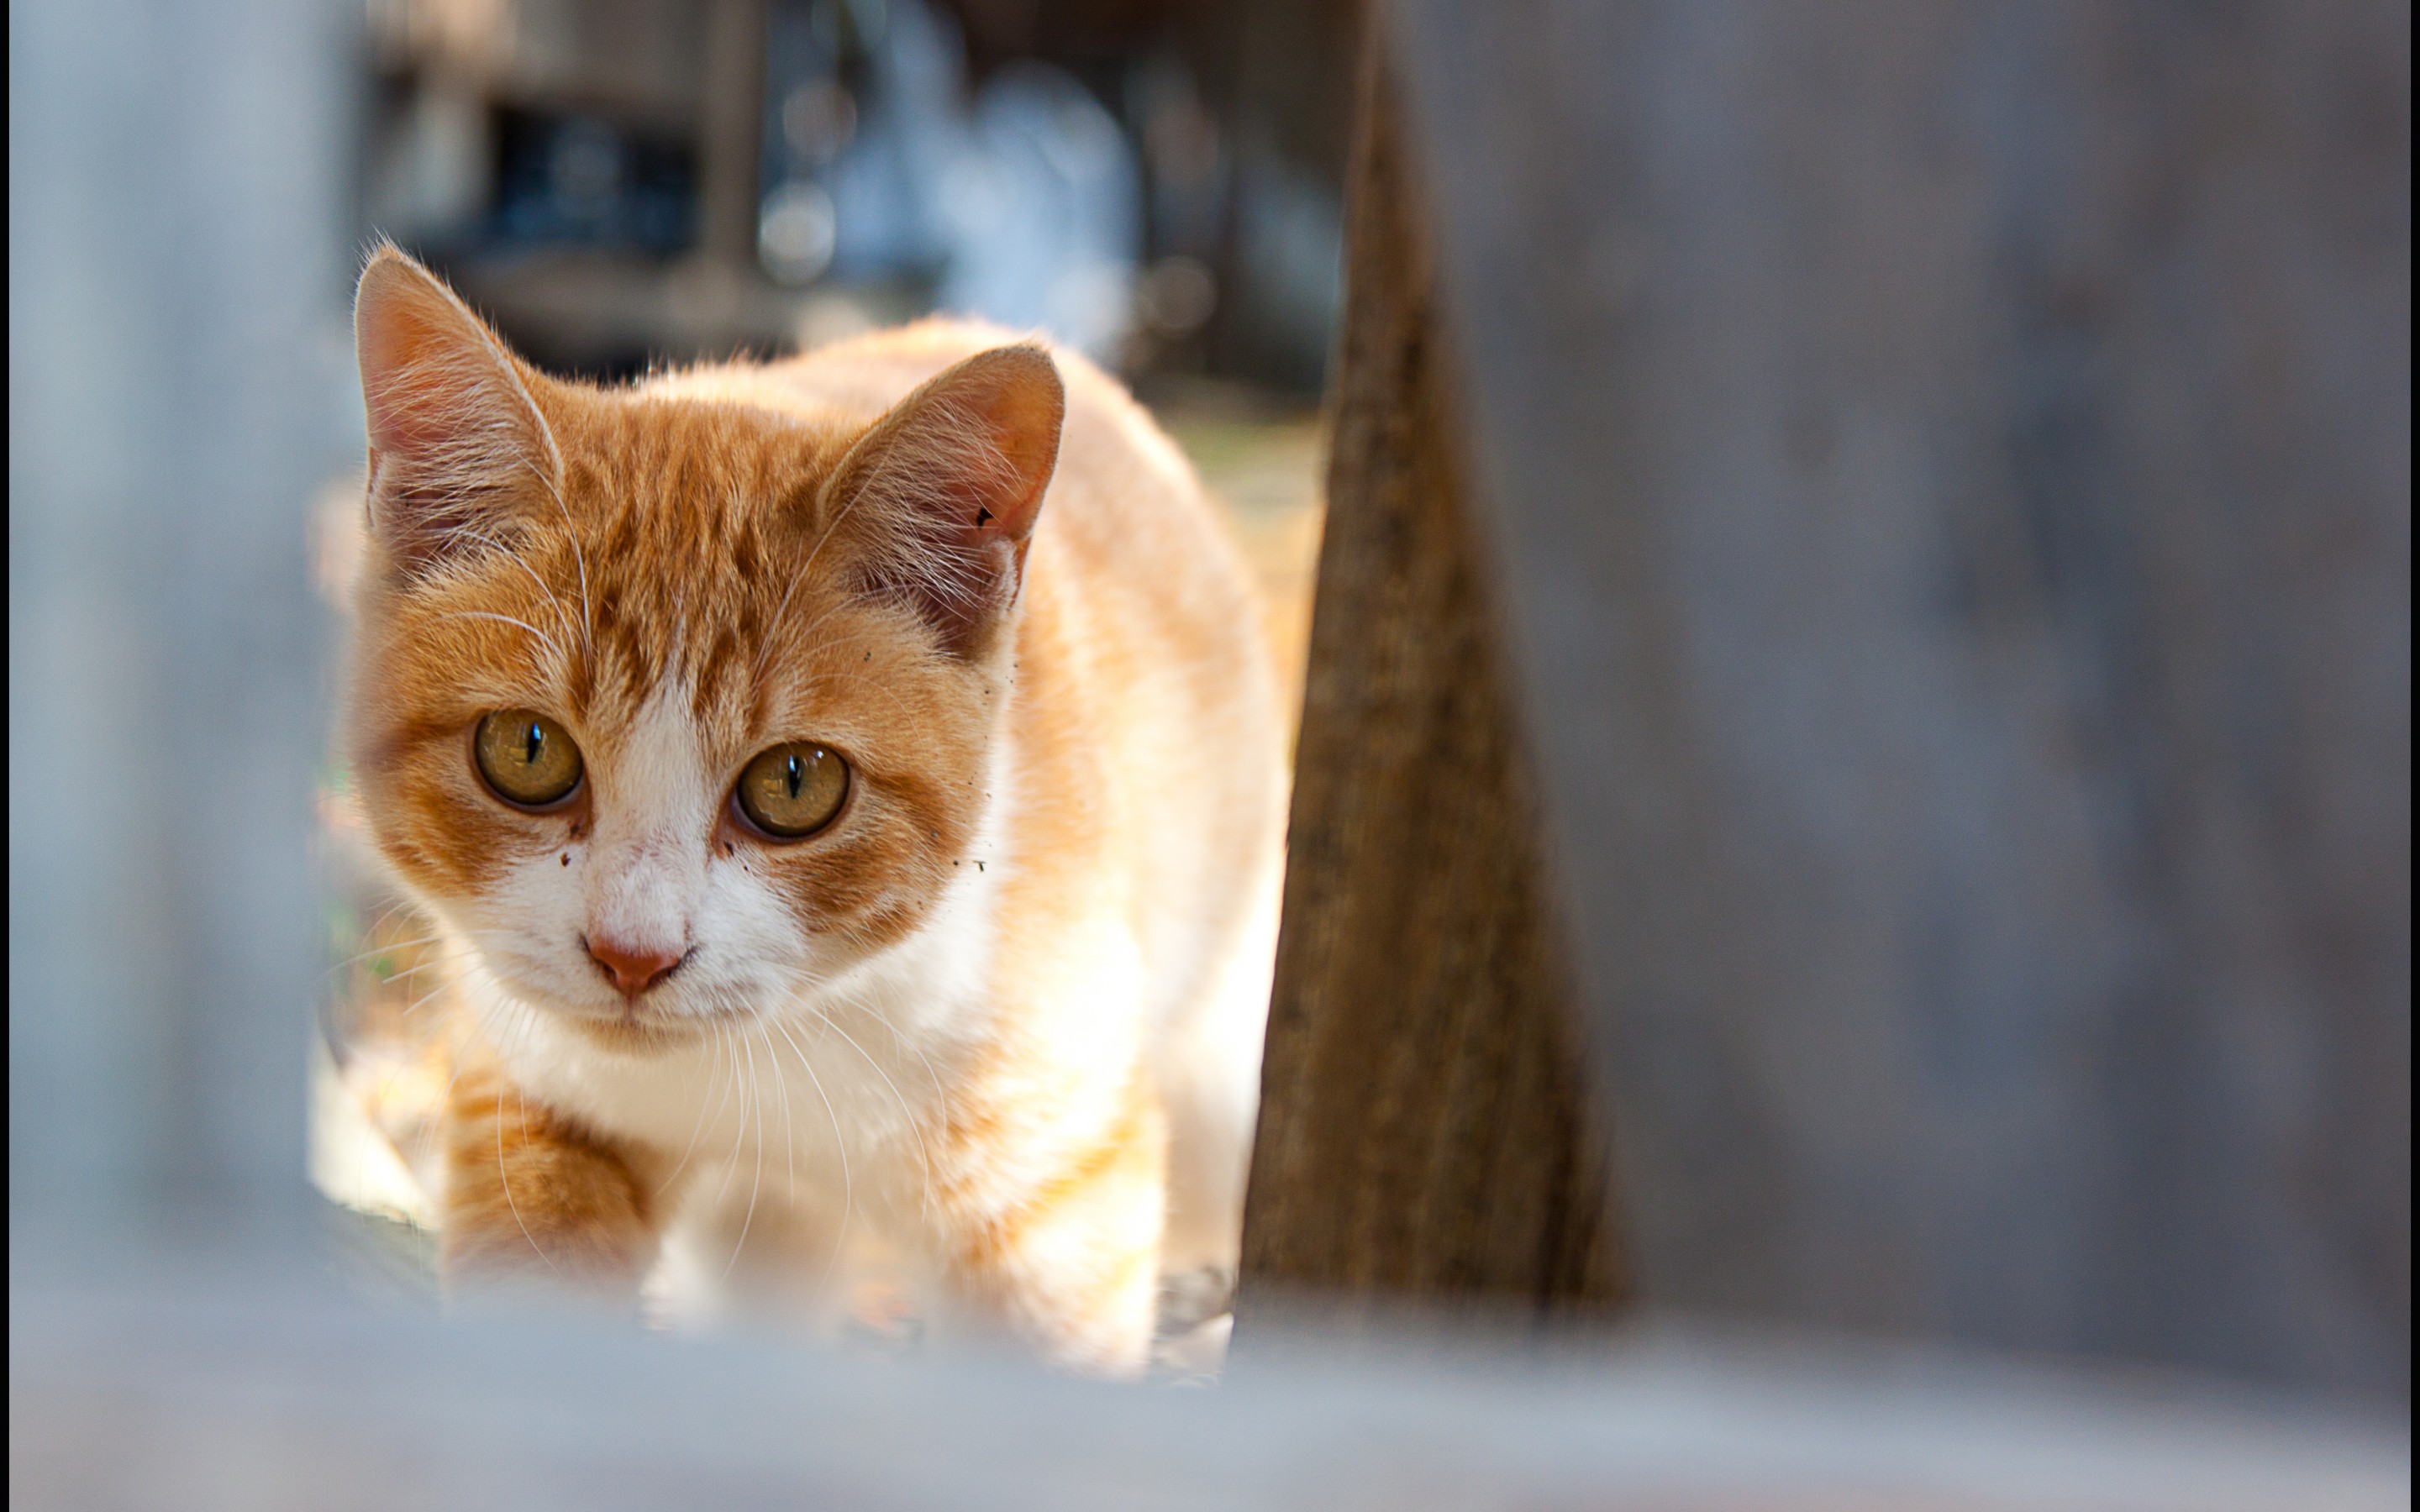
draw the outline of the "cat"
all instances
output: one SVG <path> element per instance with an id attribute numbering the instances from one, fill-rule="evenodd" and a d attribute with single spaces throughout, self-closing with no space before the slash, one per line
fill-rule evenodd
<path id="1" fill-rule="evenodd" d="M 365 557 L 356 591 L 346 741 L 369 836 L 401 887 L 459 949 L 454 1081 L 443 1117 L 439 1250 L 448 1288 L 521 1278 L 632 1300 L 674 1228 L 786 1197 L 819 1223 L 871 1225 L 929 1268 L 950 1318 L 1006 1332 L 1062 1366 L 1128 1377 L 1145 1365 L 1159 1274 L 1234 1262 L 1275 941 L 1286 785 L 1280 718 L 1249 579 L 1183 456 L 1118 384 L 1080 357 L 980 323 L 936 318 L 774 362 L 699 365 L 610 388 L 542 375 L 418 262 L 381 244 L 358 281 L 355 333 L 369 440 Z"/>

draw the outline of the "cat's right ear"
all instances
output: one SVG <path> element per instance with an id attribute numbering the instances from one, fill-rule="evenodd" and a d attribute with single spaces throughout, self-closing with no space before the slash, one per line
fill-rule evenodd
<path id="1" fill-rule="evenodd" d="M 358 284 L 355 311 L 356 347 L 370 440 L 368 503 L 371 529 L 396 572 L 409 579 L 504 529 L 526 489 L 557 485 L 562 462 L 551 431 L 531 395 L 531 376 L 475 315 L 420 264 L 387 243 L 374 252 Z"/>

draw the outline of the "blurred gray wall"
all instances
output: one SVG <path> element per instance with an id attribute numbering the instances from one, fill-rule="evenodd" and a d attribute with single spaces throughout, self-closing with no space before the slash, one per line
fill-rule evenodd
<path id="1" fill-rule="evenodd" d="M 1648 1304 L 2155 1360 L 2366 1391 L 2408 1393 L 2411 1318 L 2411 44 L 2409 6 L 2380 0 L 2174 7 L 2050 3 L 1553 3 L 1498 7 L 1404 0 L 1401 56 L 1435 189 L 1448 301 L 1468 370 L 1481 468 L 1614 1136 L 1628 1246 Z"/>
<path id="2" fill-rule="evenodd" d="M 305 510 L 318 486 L 359 457 L 347 327 L 350 46 L 359 8 L 331 0 L 81 0 L 9 8 L 9 530 L 10 562 L 9 1108 L 11 1225 L 223 1222 L 237 1233 L 302 1211 L 304 1035 L 317 976 L 307 850 L 311 782 L 322 731 L 324 617 L 306 575 Z"/>

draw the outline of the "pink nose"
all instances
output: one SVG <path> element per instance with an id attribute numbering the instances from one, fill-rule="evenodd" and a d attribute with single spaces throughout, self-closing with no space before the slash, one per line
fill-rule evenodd
<path id="1" fill-rule="evenodd" d="M 666 977 L 683 959 L 680 953 L 624 948 L 607 939 L 592 936 L 586 941 L 589 953 L 608 972 L 623 995 L 634 998 Z"/>

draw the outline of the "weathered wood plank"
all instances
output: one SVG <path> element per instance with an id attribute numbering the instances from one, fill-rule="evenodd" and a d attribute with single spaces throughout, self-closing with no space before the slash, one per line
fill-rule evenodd
<path id="1" fill-rule="evenodd" d="M 1335 432 L 1290 835 L 1289 871 L 1245 1234 L 1241 1317 L 1249 1333 L 1255 1296 L 1273 1288 L 1316 1288 L 1333 1297 L 1482 1298 L 1569 1307 L 1608 1304 L 1620 1294 L 1596 1143 L 1586 1135 L 1560 943 L 1549 926 L 1523 749 L 1502 687 L 1498 641 L 1466 511 L 1459 433 L 1435 320 L 1428 222 L 1402 142 L 1391 88 L 1374 54 L 1365 69 L 1348 218 L 1349 294 L 1335 404 Z"/>

